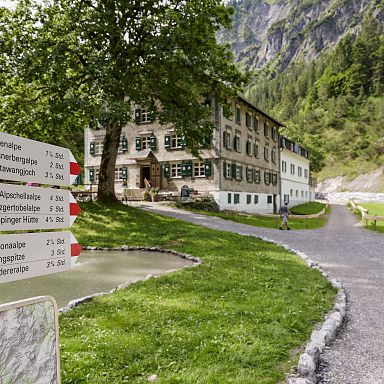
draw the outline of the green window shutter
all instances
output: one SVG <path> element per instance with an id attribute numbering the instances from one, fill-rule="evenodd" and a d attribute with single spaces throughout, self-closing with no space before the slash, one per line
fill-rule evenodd
<path id="1" fill-rule="evenodd" d="M 223 175 L 226 179 L 227 175 L 227 167 L 228 165 L 226 161 L 224 161 L 223 164 Z"/>
<path id="2" fill-rule="evenodd" d="M 95 151 L 95 144 L 94 142 L 90 142 L 90 149 L 89 151 L 91 155 L 94 155 Z"/>
<path id="3" fill-rule="evenodd" d="M 122 167 L 120 173 L 120 177 L 121 179 L 126 180 L 127 178 L 127 167 Z"/>
<path id="4" fill-rule="evenodd" d="M 206 177 L 211 176 L 212 172 L 212 166 L 211 161 L 205 161 L 204 165 L 205 171 L 205 175 Z"/>
<path id="5" fill-rule="evenodd" d="M 273 185 L 277 185 L 278 180 L 278 176 L 275 172 L 272 177 L 272 183 Z"/>
<path id="6" fill-rule="evenodd" d="M 150 148 L 154 150 L 156 149 L 156 138 L 155 136 L 151 136 L 150 139 Z"/>
<path id="7" fill-rule="evenodd" d="M 240 166 L 240 179 L 238 180 L 243 180 L 243 166 Z"/>
<path id="8" fill-rule="evenodd" d="M 122 140 L 122 151 L 127 151 L 128 149 L 128 142 L 127 138 L 124 137 Z"/>
<path id="9" fill-rule="evenodd" d="M 89 179 L 92 184 L 94 180 L 94 169 L 92 168 L 90 169 L 89 170 Z"/>
<path id="10" fill-rule="evenodd" d="M 142 149 L 141 138 L 142 137 L 136 137 L 135 141 L 136 143 L 136 150 L 140 151 Z"/>
<path id="11" fill-rule="evenodd" d="M 232 163 L 232 173 L 231 171 L 232 175 L 232 178 L 235 179 L 236 179 L 236 163 Z"/>
<path id="12" fill-rule="evenodd" d="M 260 170 L 256 170 L 257 183 L 260 183 L 261 181 L 261 171 Z"/>
<path id="13" fill-rule="evenodd" d="M 170 165 L 169 163 L 165 163 L 164 166 L 164 177 L 170 177 Z"/>
<path id="14" fill-rule="evenodd" d="M 136 124 L 140 124 L 141 122 L 141 109 L 135 109 L 135 122 Z"/>
<path id="15" fill-rule="evenodd" d="M 228 146 L 228 134 L 225 130 L 223 133 L 223 147 L 227 148 Z"/>
<path id="16" fill-rule="evenodd" d="M 192 174 L 192 162 L 183 162 L 181 166 L 181 175 L 184 176 L 191 176 Z"/>
<path id="17" fill-rule="evenodd" d="M 166 148 L 170 148 L 171 142 L 171 136 L 169 135 L 165 135 L 164 138 L 164 147 Z"/>

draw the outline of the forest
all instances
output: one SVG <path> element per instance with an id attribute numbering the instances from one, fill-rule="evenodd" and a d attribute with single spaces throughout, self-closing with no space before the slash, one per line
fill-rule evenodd
<path id="1" fill-rule="evenodd" d="M 382 27 L 370 16 L 363 23 L 361 32 L 356 36 L 350 34 L 341 40 L 334 49 L 323 54 L 311 63 L 297 62 L 293 64 L 282 73 L 269 73 L 265 70 L 254 77 L 253 83 L 247 91 L 247 96 L 261 108 L 275 116 L 287 125 L 283 132 L 308 147 L 312 151 L 313 171 L 318 172 L 323 169 L 319 176 L 330 177 L 342 174 L 352 176 L 377 168 L 384 160 L 384 66 L 384 39 Z"/>

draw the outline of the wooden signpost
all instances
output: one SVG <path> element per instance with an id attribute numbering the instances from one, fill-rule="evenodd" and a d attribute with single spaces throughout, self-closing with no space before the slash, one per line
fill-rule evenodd
<path id="1" fill-rule="evenodd" d="M 0 132 L 0 181 L 0 225 L 0 231 L 26 231 L 70 228 L 81 210 L 69 190 L 60 190 L 60 186 L 70 186 L 80 172 L 80 168 L 69 149 L 7 134 Z M 2 350 L 5 359 L 0 358 L 0 371 L 4 373 L 0 375 L 0 382 L 4 379 L 8 382 L 47 382 L 60 384 L 60 360 L 57 325 L 57 307 L 54 298 L 35 298 L 0 306 L 0 320 L 3 325 L 4 346 Z M 75 263 L 82 249 L 70 231 L 57 231 L 55 232 L 41 232 L 6 234 L 0 234 L 0 284 L 69 270 Z M 6 183 L 12 181 L 54 186 L 58 188 L 47 188 Z M 56 330 L 52 332 L 55 324 Z"/>
<path id="2" fill-rule="evenodd" d="M 70 232 L 39 232 L 37 233 L 22 233 L 0 236 L 0 283 L 8 282 L 62 271 L 70 269 L 73 265 L 81 251 L 81 247 Z M 80 208 L 69 191 L 59 189 L 10 184 L 0 184 L 0 231 L 23 231 L 70 228 L 80 211 Z M 68 149 L 11 135 L 4 133 L 0 133 L 0 179 L 4 180 L 29 182 L 42 184 L 70 186 L 80 172 L 80 168 Z"/>

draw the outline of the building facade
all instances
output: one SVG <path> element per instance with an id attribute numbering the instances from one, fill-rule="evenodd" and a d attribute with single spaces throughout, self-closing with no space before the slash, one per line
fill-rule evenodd
<path id="1" fill-rule="evenodd" d="M 151 121 L 151 116 L 145 109 L 137 108 L 133 111 L 135 121 L 123 127 L 116 165 L 115 186 L 117 193 L 122 193 L 123 188 L 134 189 L 145 189 L 145 181 L 150 180 L 151 184 L 164 191 L 180 195 L 181 189 L 186 186 L 201 195 L 211 195 L 222 209 L 242 211 L 271 213 L 278 210 L 280 202 L 279 139 L 279 129 L 282 125 L 274 119 L 263 112 L 245 99 L 240 97 L 233 101 L 231 109 L 232 113 L 229 118 L 224 116 L 223 109 L 213 97 L 209 100 L 212 110 L 211 117 L 215 124 L 212 138 L 205 149 L 201 151 L 201 159 L 194 158 L 187 149 L 184 137 L 178 136 L 171 125 L 161 125 L 156 121 Z M 87 128 L 85 132 L 85 184 L 97 184 L 105 130 L 101 129 L 95 130 Z"/>
<path id="2" fill-rule="evenodd" d="M 314 199 L 314 195 L 313 180 L 310 175 L 310 163 L 308 150 L 304 148 L 285 137 L 280 137 L 280 149 L 281 165 L 280 169 L 281 179 L 281 192 L 282 202 L 288 201 L 290 206 L 294 206 L 308 202 Z"/>

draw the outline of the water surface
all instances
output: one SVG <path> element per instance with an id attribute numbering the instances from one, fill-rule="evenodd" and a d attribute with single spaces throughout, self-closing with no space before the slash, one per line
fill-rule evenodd
<path id="1" fill-rule="evenodd" d="M 64 306 L 71 300 L 100 292 L 108 291 L 123 283 L 143 280 L 148 274 L 159 275 L 169 270 L 181 268 L 186 265 L 193 265 L 193 262 L 168 253 L 140 251 L 83 251 L 79 257 L 74 268 L 69 271 L 2 284 L 0 284 L 0 304 L 42 295 L 51 295 L 56 299 L 59 308 Z"/>

